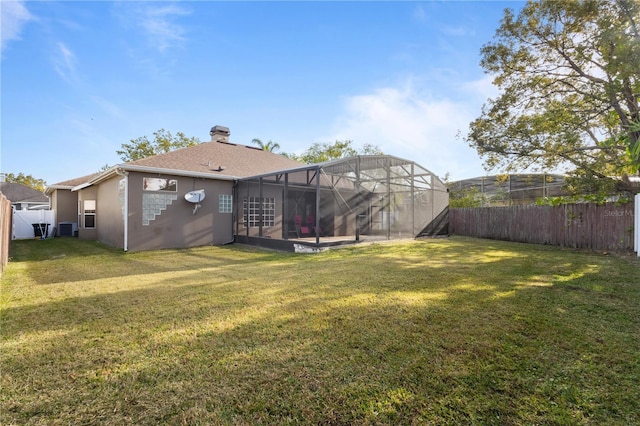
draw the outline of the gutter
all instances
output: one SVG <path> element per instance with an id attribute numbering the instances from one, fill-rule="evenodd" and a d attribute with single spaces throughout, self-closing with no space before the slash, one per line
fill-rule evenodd
<path id="1" fill-rule="evenodd" d="M 107 179 L 108 178 L 121 173 L 118 173 L 118 166 L 114 166 L 109 169 L 95 177 L 87 182 L 83 183 L 72 188 L 71 189 L 72 192 L 80 190 Z"/>
<path id="2" fill-rule="evenodd" d="M 221 175 L 203 172 L 188 171 L 176 169 L 158 168 L 154 167 L 131 165 L 125 163 L 125 164 L 116 165 L 87 182 L 71 188 L 71 191 L 77 191 L 83 189 L 101 182 L 116 175 L 123 175 L 122 172 L 136 172 L 156 174 L 163 174 L 187 177 L 189 177 L 233 181 L 239 179 L 238 177 L 225 175 Z"/>
<path id="3" fill-rule="evenodd" d="M 57 185 L 53 184 L 55 185 L 47 186 L 45 189 L 44 194 L 48 196 L 55 190 L 59 189 L 64 190 L 72 190 L 73 188 L 72 186 L 62 185 Z"/>
<path id="4" fill-rule="evenodd" d="M 165 174 L 187 177 L 191 177 L 222 180 L 231 181 L 239 179 L 238 177 L 225 175 L 221 175 L 204 172 L 187 171 L 183 170 L 149 167 L 145 166 L 127 165 L 126 164 L 118 167 L 122 170 L 129 171 L 150 173 Z"/>

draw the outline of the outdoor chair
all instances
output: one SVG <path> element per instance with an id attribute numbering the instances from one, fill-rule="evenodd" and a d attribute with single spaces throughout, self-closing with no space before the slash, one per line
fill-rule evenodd
<path id="1" fill-rule="evenodd" d="M 311 229 L 306 222 L 303 226 L 302 215 L 295 215 L 294 218 L 294 223 L 298 236 L 299 237 L 303 236 L 302 237 L 311 235 Z"/>
<path id="2" fill-rule="evenodd" d="M 294 224 L 296 232 L 297 237 L 300 238 L 301 236 L 305 236 L 305 234 L 310 234 L 309 229 L 307 226 L 303 226 L 302 215 L 295 215 L 294 218 Z"/>
<path id="3" fill-rule="evenodd" d="M 307 224 L 311 231 L 314 236 L 316 234 L 315 217 L 314 215 L 308 215 L 307 218 Z M 321 228 L 320 227 L 316 228 L 321 232 Z"/>

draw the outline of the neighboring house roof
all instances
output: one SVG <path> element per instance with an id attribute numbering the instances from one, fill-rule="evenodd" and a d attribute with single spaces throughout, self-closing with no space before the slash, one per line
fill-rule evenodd
<path id="1" fill-rule="evenodd" d="M 21 183 L 11 182 L 0 182 L 0 190 L 5 196 L 8 199 L 13 203 L 22 203 L 41 204 L 48 203 L 49 201 L 48 197 L 43 193 L 35 189 Z"/>

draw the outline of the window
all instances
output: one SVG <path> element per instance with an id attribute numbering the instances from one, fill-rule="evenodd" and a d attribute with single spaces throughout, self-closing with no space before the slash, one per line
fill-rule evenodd
<path id="1" fill-rule="evenodd" d="M 146 191 L 153 191 L 176 192 L 177 190 L 177 179 L 159 178 L 152 178 L 144 177 L 143 180 L 143 189 Z"/>
<path id="2" fill-rule="evenodd" d="M 259 227 L 260 223 L 260 197 L 249 197 L 249 199 L 245 198 L 243 201 L 244 227 Z M 262 218 L 263 222 L 261 226 L 268 227 L 274 226 L 275 222 L 275 198 L 271 197 L 272 198 L 262 198 Z"/>
<path id="3" fill-rule="evenodd" d="M 96 212 L 96 200 L 83 200 L 83 204 L 84 228 L 95 228 Z"/>
<path id="4" fill-rule="evenodd" d="M 232 195 L 226 194 L 220 194 L 219 197 L 219 213 L 232 213 Z"/>
<path id="5" fill-rule="evenodd" d="M 263 198 L 263 226 L 274 226 L 275 222 L 275 198 Z"/>

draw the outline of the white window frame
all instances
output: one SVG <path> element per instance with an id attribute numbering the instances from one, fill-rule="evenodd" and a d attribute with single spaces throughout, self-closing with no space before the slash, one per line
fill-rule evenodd
<path id="1" fill-rule="evenodd" d="M 233 211 L 233 196 L 229 194 L 219 194 L 219 213 L 232 213 Z"/>
<path id="2" fill-rule="evenodd" d="M 82 205 L 83 219 L 82 224 L 85 229 L 96 229 L 96 216 L 97 204 L 96 200 L 92 199 L 82 200 Z M 87 218 L 93 217 L 93 226 L 87 226 Z"/>
<path id="3" fill-rule="evenodd" d="M 263 197 L 261 201 L 259 197 L 249 197 L 249 200 L 245 197 L 243 200 L 243 226 L 244 228 L 248 227 L 253 228 L 260 226 L 260 204 L 262 201 L 262 227 L 271 227 L 275 226 L 275 197 Z"/>

